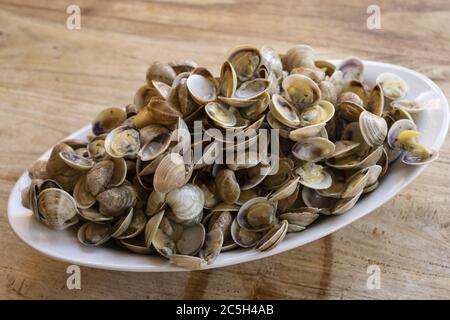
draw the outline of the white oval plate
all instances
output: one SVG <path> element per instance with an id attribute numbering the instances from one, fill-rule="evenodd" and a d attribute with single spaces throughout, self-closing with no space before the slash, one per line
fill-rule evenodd
<path id="1" fill-rule="evenodd" d="M 23 241 L 36 250 L 52 258 L 79 265 L 112 270 L 143 272 L 154 272 L 187 271 L 170 264 L 167 260 L 159 257 L 134 254 L 113 247 L 100 247 L 92 248 L 81 245 L 77 240 L 74 230 L 54 231 L 47 228 L 41 223 L 35 220 L 30 211 L 21 205 L 21 190 L 31 182 L 28 176 L 25 172 L 17 182 L 11 192 L 8 205 L 8 216 L 10 225 L 15 232 Z M 273 250 L 261 253 L 253 249 L 242 249 L 234 251 L 221 253 L 214 263 L 205 267 L 205 269 L 222 267 L 263 258 L 292 249 L 323 237 L 343 227 L 364 216 L 385 203 L 410 183 L 424 170 L 426 166 L 407 166 L 398 161 L 390 167 L 387 175 L 382 179 L 379 187 L 373 192 L 362 197 L 352 210 L 340 216 L 328 217 L 312 225 L 300 233 L 289 234 L 283 242 Z M 377 76 L 383 72 L 392 72 L 402 77 L 409 86 L 407 99 L 413 99 L 424 93 L 430 94 L 438 103 L 439 107 L 433 110 L 427 110 L 415 116 L 418 127 L 423 133 L 421 140 L 427 145 L 435 149 L 439 149 L 443 143 L 447 133 L 449 122 L 449 114 L 447 101 L 441 90 L 428 78 L 414 71 L 398 66 L 377 62 L 365 61 L 365 82 L 373 84 Z M 84 139 L 90 132 L 90 126 L 87 126 L 67 137 Z M 39 158 L 47 160 L 50 150 Z"/>

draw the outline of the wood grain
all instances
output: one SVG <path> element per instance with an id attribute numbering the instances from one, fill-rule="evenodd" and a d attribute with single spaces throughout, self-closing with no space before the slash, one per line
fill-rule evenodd
<path id="1" fill-rule="evenodd" d="M 431 165 L 416 181 L 385 205 L 368 216 L 321 240 L 273 257 L 258 261 L 210 271 L 170 274 L 123 273 L 82 268 L 82 290 L 67 290 L 66 285 L 66 264 L 52 260 L 33 251 L 15 237 L 7 222 L 6 207 L 9 192 L 19 175 L 44 151 L 59 140 L 89 122 L 98 111 L 107 106 L 127 104 L 140 84 L 144 82 L 146 67 L 154 60 L 174 60 L 190 57 L 216 73 L 227 49 L 241 43 L 269 44 L 282 52 L 296 43 L 307 43 L 313 46 L 321 58 L 342 58 L 349 55 L 403 65 L 426 74 L 450 96 L 450 26 L 450 4 L 447 0 L 431 1 L 379 1 L 382 17 L 382 30 L 368 30 L 366 26 L 366 9 L 373 1 L 340 0 L 310 1 L 240 1 L 236 0 L 170 1 L 30 1 L 0 0 L 0 202 L 2 210 L 0 217 L 0 299 L 77 299 L 81 298 L 196 299 L 270 299 L 383 299 L 450 298 L 450 184 L 450 140 L 443 146 L 439 160 Z M 74 2 L 82 8 L 81 30 L 66 30 L 66 7 Z M 381 290 L 367 290 L 367 265 L 376 264 L 381 268 Z"/>

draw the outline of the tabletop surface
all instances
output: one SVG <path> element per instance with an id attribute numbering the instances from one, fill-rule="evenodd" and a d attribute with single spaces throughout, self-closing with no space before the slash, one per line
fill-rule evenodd
<path id="1" fill-rule="evenodd" d="M 6 212 L 9 192 L 18 177 L 37 157 L 58 141 L 90 121 L 98 111 L 107 106 L 123 106 L 130 102 L 136 89 L 145 81 L 145 71 L 152 60 L 171 61 L 189 57 L 217 74 L 228 49 L 241 43 L 267 44 L 282 52 L 297 43 L 311 44 L 322 59 L 339 59 L 350 55 L 402 65 L 425 74 L 440 86 L 448 98 L 450 94 L 450 4 L 447 0 L 433 1 L 378 1 L 381 15 L 381 29 L 369 29 L 366 20 L 372 16 L 372 1 L 349 0 L 303 1 L 174 0 L 160 1 L 76 1 L 81 10 L 81 30 L 68 30 L 66 8 L 75 1 L 46 1 L 0 0 L 0 179 L 0 299 L 23 299 L 135 298 L 142 299 L 239 299 L 349 299 L 450 298 L 450 183 L 450 139 L 446 140 L 438 160 L 430 165 L 421 176 L 381 208 L 336 233 L 304 246 L 266 259 L 215 270 L 177 273 L 130 273 L 81 268 L 81 290 L 69 290 L 66 285 L 68 265 L 48 258 L 32 250 L 14 235 L 8 224 Z M 372 290 L 366 285 L 374 264 L 380 268 L 381 287 Z"/>

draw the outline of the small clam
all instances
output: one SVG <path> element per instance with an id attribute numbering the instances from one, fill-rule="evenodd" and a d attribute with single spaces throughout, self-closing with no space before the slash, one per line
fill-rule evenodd
<path id="1" fill-rule="evenodd" d="M 395 100 L 403 98 L 408 90 L 408 87 L 404 80 L 399 76 L 395 74 L 391 73 L 382 73 L 376 78 L 376 83 L 381 85 L 384 96 L 390 100 Z"/>
<path id="2" fill-rule="evenodd" d="M 86 182 L 86 174 L 79 179 L 79 180 L 75 186 L 73 193 L 73 197 L 75 200 L 79 208 L 88 208 L 95 204 L 96 200 L 92 193 L 88 190 Z"/>
<path id="3" fill-rule="evenodd" d="M 140 148 L 140 141 L 139 132 L 135 129 L 124 127 L 118 127 L 109 133 L 105 140 L 105 150 L 110 156 L 115 158 L 130 157 L 136 156 Z"/>
<path id="4" fill-rule="evenodd" d="M 289 225 L 293 225 L 298 226 L 305 228 L 312 223 L 319 217 L 319 213 L 317 213 L 316 209 L 304 207 L 305 208 L 300 208 L 289 211 L 284 213 L 280 215 L 280 219 L 288 221 Z"/>
<path id="5" fill-rule="evenodd" d="M 237 222 L 237 218 L 236 220 L 235 218 L 231 226 L 231 233 L 233 241 L 239 246 L 245 248 L 254 247 L 263 236 L 265 234 L 261 232 L 257 232 L 241 228 Z"/>
<path id="6" fill-rule="evenodd" d="M 327 139 L 319 137 L 311 137 L 298 142 L 292 147 L 292 154 L 297 158 L 302 160 L 315 162 L 320 161 L 329 157 L 333 154 L 335 150 L 335 146 L 332 142 Z"/>
<path id="7" fill-rule="evenodd" d="M 175 124 L 182 115 L 180 111 L 174 107 L 167 101 L 163 99 L 154 97 L 150 101 L 143 109 L 139 111 L 134 120 L 134 123 L 137 128 L 142 128 L 151 124 L 168 125 Z"/>
<path id="8" fill-rule="evenodd" d="M 237 215 L 237 221 L 240 227 L 249 230 L 256 232 L 267 230 L 273 226 L 276 222 L 276 217 L 277 203 L 273 201 L 268 200 L 265 198 L 259 197 L 248 201 L 242 205 Z"/>
<path id="9" fill-rule="evenodd" d="M 150 138 L 148 142 L 140 149 L 138 155 L 142 161 L 149 161 L 154 159 L 163 153 L 167 150 L 170 144 L 171 140 L 171 134 L 168 132 L 162 132 Z"/>
<path id="10" fill-rule="evenodd" d="M 295 172 L 300 178 L 299 183 L 307 187 L 317 190 L 326 189 L 330 187 L 332 183 L 332 179 L 330 175 L 324 170 L 323 166 L 315 164 L 311 162 L 307 162 L 296 169 Z"/>
<path id="11" fill-rule="evenodd" d="M 270 110 L 273 116 L 280 122 L 285 125 L 289 127 L 293 127 L 294 128 L 300 126 L 300 120 L 297 113 L 296 109 L 285 99 L 281 96 L 277 94 L 272 95 L 272 100 L 269 105 Z"/>
<path id="12" fill-rule="evenodd" d="M 361 133 L 365 141 L 368 145 L 372 147 L 376 147 L 382 145 L 386 138 L 388 130 L 388 127 L 385 119 L 372 113 L 368 111 L 363 111 L 360 115 L 359 122 Z"/>
<path id="13" fill-rule="evenodd" d="M 334 116 L 335 110 L 334 106 L 330 102 L 322 100 L 312 106 L 302 109 L 299 115 L 300 121 L 300 126 L 307 126 L 314 125 L 327 122 Z"/>
<path id="14" fill-rule="evenodd" d="M 224 241 L 224 237 L 222 232 L 221 230 L 216 228 L 217 229 L 213 229 L 206 234 L 206 237 L 203 249 L 202 248 L 201 254 L 202 258 L 208 263 L 212 263 L 220 253 L 222 249 Z"/>
<path id="15" fill-rule="evenodd" d="M 285 91 L 288 100 L 296 106 L 302 107 L 312 105 L 319 101 L 321 98 L 321 94 L 320 89 L 314 81 L 307 77 L 302 75 L 295 74 L 289 76 L 284 79 L 282 83 L 282 87 Z"/>
<path id="16" fill-rule="evenodd" d="M 175 153 L 171 153 L 164 156 L 158 164 L 154 173 L 153 184 L 156 191 L 163 194 L 167 193 L 180 187 L 185 184 L 186 176 L 186 171 L 184 161 L 182 156 Z"/>
<path id="17" fill-rule="evenodd" d="M 47 170 L 47 161 L 45 160 L 37 160 L 28 168 L 28 172 L 31 179 L 45 179 L 48 177 Z"/>
<path id="18" fill-rule="evenodd" d="M 183 232 L 180 237 L 176 243 L 177 252 L 184 255 L 194 255 L 198 253 L 202 247 L 205 240 L 205 229 L 203 225 L 199 223 L 193 225 L 184 227 Z"/>
<path id="19" fill-rule="evenodd" d="M 257 99 L 264 94 L 271 84 L 270 80 L 264 79 L 253 79 L 255 80 L 250 80 L 243 83 L 236 89 L 234 97 L 238 99 L 249 100 L 253 100 Z"/>
<path id="20" fill-rule="evenodd" d="M 186 84 L 191 96 L 199 105 L 204 105 L 217 99 L 217 93 L 216 82 L 214 78 L 209 71 L 203 68 L 196 68 L 191 74 L 188 78 Z"/>
<path id="21" fill-rule="evenodd" d="M 176 73 L 172 66 L 168 63 L 154 62 L 148 69 L 146 74 L 147 84 L 151 84 L 152 80 L 155 80 L 163 82 L 167 84 L 167 85 L 171 85 L 176 76 Z"/>
<path id="22" fill-rule="evenodd" d="M 96 198 L 99 203 L 100 207 L 100 211 L 103 215 L 110 216 L 117 216 L 122 214 L 126 209 L 134 206 L 137 200 L 137 196 L 136 192 L 132 186 L 126 185 L 122 185 L 122 186 L 109 189 L 102 192 L 97 195 Z"/>
<path id="23" fill-rule="evenodd" d="M 229 61 L 225 61 L 221 69 L 219 89 L 220 94 L 225 97 L 233 97 L 236 91 L 237 87 L 237 78 L 236 73 L 232 65 Z"/>
<path id="24" fill-rule="evenodd" d="M 308 45 L 302 44 L 293 47 L 286 52 L 282 57 L 283 67 L 290 73 L 292 69 L 305 66 L 306 67 L 314 67 L 315 55 L 314 49 Z"/>
<path id="25" fill-rule="evenodd" d="M 130 225 L 133 218 L 133 208 L 131 208 L 128 212 L 128 213 L 121 216 L 119 220 L 117 220 L 112 228 L 112 232 L 111 237 L 116 238 L 120 237 L 128 228 Z"/>
<path id="26" fill-rule="evenodd" d="M 288 221 L 286 220 L 282 220 L 282 222 L 274 226 L 267 234 L 263 236 L 257 244 L 255 248 L 259 251 L 266 251 L 270 250 L 274 248 L 285 238 L 288 228 Z"/>
<path id="27" fill-rule="evenodd" d="M 205 201 L 203 191 L 198 187 L 192 184 L 187 184 L 179 188 L 171 191 L 167 194 L 166 199 L 166 204 L 170 207 L 172 216 L 174 220 L 179 222 L 188 224 L 189 223 L 195 222 L 200 219 L 203 210 L 204 202 Z"/>
<path id="28" fill-rule="evenodd" d="M 84 220 L 94 222 L 98 224 L 107 223 L 114 221 L 114 217 L 106 216 L 102 215 L 98 210 L 93 207 L 92 207 L 84 209 L 82 207 L 79 212 L 80 217 Z"/>
<path id="29" fill-rule="evenodd" d="M 82 171 L 91 169 L 94 165 L 95 163 L 94 161 L 87 158 L 81 156 L 73 152 L 62 151 L 59 155 L 64 162 L 70 167 L 74 169 Z"/>
<path id="30" fill-rule="evenodd" d="M 382 87 L 378 84 L 376 84 L 372 89 L 369 95 L 366 110 L 372 113 L 377 116 L 381 116 L 384 110 L 384 96 Z"/>
<path id="31" fill-rule="evenodd" d="M 105 190 L 105 189 L 109 184 L 113 176 L 114 172 L 114 162 L 110 160 L 103 160 L 103 161 L 96 163 L 92 169 L 87 172 L 86 179 L 86 185 L 87 189 L 91 194 L 95 196 L 101 192 Z"/>
<path id="32" fill-rule="evenodd" d="M 122 124 L 127 118 L 125 110 L 121 108 L 116 107 L 112 107 L 103 110 L 96 116 L 92 124 L 92 130 L 95 135 L 99 135 L 103 133 L 108 133 L 114 129 Z"/>
<path id="33" fill-rule="evenodd" d="M 40 220 L 47 226 L 52 229 L 60 230 L 65 229 L 77 223 L 78 219 L 77 215 L 78 211 L 76 203 L 72 196 L 63 190 L 54 188 L 49 188 L 40 192 L 37 198 L 37 207 Z"/>
<path id="34" fill-rule="evenodd" d="M 362 81 L 363 79 L 363 75 L 364 67 L 362 62 L 359 58 L 355 57 L 349 57 L 342 61 L 342 62 L 338 69 L 342 72 L 344 81 L 345 80 L 355 80 Z"/>
<path id="35" fill-rule="evenodd" d="M 164 216 L 164 209 L 156 214 L 151 217 L 147 222 L 145 228 L 144 234 L 145 238 L 145 246 L 149 249 L 158 232 L 158 229 Z"/>
<path id="36" fill-rule="evenodd" d="M 78 231 L 77 235 L 79 241 L 83 244 L 87 246 L 98 246 L 103 244 L 107 242 L 111 237 L 112 229 L 109 224 L 97 224 L 93 222 L 87 222 L 81 226 Z"/>
<path id="37" fill-rule="evenodd" d="M 251 79 L 253 75 L 260 65 L 262 61 L 261 53 L 260 53 L 259 49 L 251 45 L 242 45 L 234 48 L 229 51 L 227 60 L 231 63 L 236 73 L 238 80 L 242 82 L 246 81 Z"/>
<path id="38" fill-rule="evenodd" d="M 224 169 L 219 171 L 216 175 L 215 180 L 216 190 L 218 195 L 224 202 L 228 204 L 232 204 L 236 202 L 239 198 L 240 194 L 240 188 L 235 176 L 235 174 L 232 170 L 228 169 Z"/>

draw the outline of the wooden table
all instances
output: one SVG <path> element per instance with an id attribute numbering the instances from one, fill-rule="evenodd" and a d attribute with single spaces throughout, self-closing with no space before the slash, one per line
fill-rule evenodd
<path id="1" fill-rule="evenodd" d="M 368 216 L 321 240 L 273 257 L 250 263 L 210 271 L 170 274 L 153 274 L 114 272 L 82 268 L 82 289 L 69 291 L 66 287 L 66 264 L 52 260 L 30 249 L 14 235 L 7 222 L 6 207 L 9 192 L 17 178 L 39 155 L 65 136 L 89 122 L 98 111 L 107 106 L 122 106 L 130 102 L 135 91 L 144 81 L 146 68 L 154 60 L 169 61 L 189 57 L 217 73 L 227 49 L 242 43 L 269 44 L 281 52 L 298 43 L 307 43 L 313 46 L 321 58 L 342 58 L 349 55 L 403 65 L 425 74 L 437 83 L 450 97 L 450 26 L 450 4 L 447 0 L 433 1 L 379 1 L 381 12 L 381 30 L 368 30 L 366 8 L 375 1 L 348 0 L 304 1 L 173 0 L 149 2 L 141 1 L 46 1 L 0 0 L 0 199 L 2 211 L 0 218 L 0 298 L 14 299 L 79 298 L 200 299 L 204 298 L 299 299 L 349 299 L 450 298 L 450 184 L 450 140 L 446 141 L 438 161 L 433 163 L 416 181 L 385 205 Z M 66 29 L 66 7 L 73 2 L 81 7 L 81 30 Z M 381 268 L 381 289 L 367 290 L 367 267 L 374 264 Z"/>

